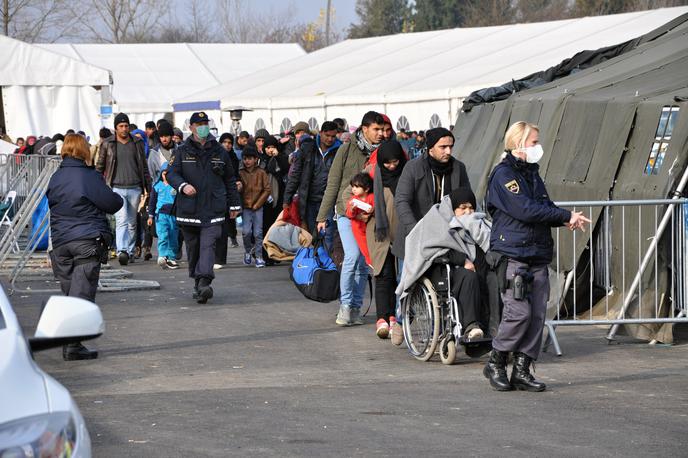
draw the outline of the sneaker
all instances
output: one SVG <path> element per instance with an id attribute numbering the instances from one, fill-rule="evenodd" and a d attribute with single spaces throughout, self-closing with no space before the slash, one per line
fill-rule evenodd
<path id="1" fill-rule="evenodd" d="M 364 323 L 362 318 L 360 315 L 360 307 L 356 308 L 351 308 L 350 319 L 352 325 L 363 325 Z"/>
<path id="2" fill-rule="evenodd" d="M 213 264 L 213 270 L 219 270 L 223 268 L 223 265 L 221 264 Z"/>
<path id="3" fill-rule="evenodd" d="M 377 320 L 376 325 L 376 334 L 378 338 L 383 339 L 387 339 L 389 336 L 389 330 L 390 332 L 389 324 L 382 318 Z"/>
<path id="4" fill-rule="evenodd" d="M 478 327 L 476 327 L 467 332 L 466 337 L 467 340 L 473 340 L 482 339 L 484 336 L 483 330 Z"/>
<path id="5" fill-rule="evenodd" d="M 390 319 L 391 324 L 390 329 L 391 340 L 392 344 L 396 346 L 400 346 L 404 342 L 403 329 L 401 325 L 395 320 Z"/>
<path id="6" fill-rule="evenodd" d="M 252 263 L 252 257 L 251 253 L 246 253 L 244 254 L 243 263 L 246 265 L 251 265 Z"/>
<path id="7" fill-rule="evenodd" d="M 347 326 L 347 327 L 352 325 L 351 320 L 351 309 L 345 305 L 341 305 L 339 310 L 337 316 L 335 323 L 339 326 Z"/>
<path id="8" fill-rule="evenodd" d="M 164 257 L 158 257 L 157 260 L 157 265 L 161 267 L 162 269 L 166 269 L 167 267 L 167 259 Z"/>
<path id="9" fill-rule="evenodd" d="M 127 265 L 129 262 L 129 257 L 128 253 L 123 251 L 124 252 L 120 252 L 118 258 L 119 264 L 123 266 Z"/>
<path id="10" fill-rule="evenodd" d="M 260 257 L 257 257 L 256 260 L 256 267 L 258 268 L 262 268 L 266 266 L 266 262 Z"/>
<path id="11" fill-rule="evenodd" d="M 236 238 L 231 238 L 231 246 L 232 248 L 236 248 L 240 246 L 239 245 L 238 242 Z"/>
<path id="12" fill-rule="evenodd" d="M 171 269 L 175 269 L 179 268 L 179 265 L 176 260 L 166 259 L 165 262 L 167 268 Z"/>

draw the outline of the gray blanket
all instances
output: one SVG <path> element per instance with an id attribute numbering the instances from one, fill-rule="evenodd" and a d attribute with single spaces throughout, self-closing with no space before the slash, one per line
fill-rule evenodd
<path id="1" fill-rule="evenodd" d="M 284 225 L 276 226 L 272 227 L 269 233 L 269 241 L 273 243 L 286 252 L 293 254 L 295 254 L 301 246 L 299 242 L 300 229 L 292 224 L 286 224 Z"/>
<path id="2" fill-rule="evenodd" d="M 445 254 L 452 249 L 466 254 L 471 261 L 475 260 L 477 244 L 486 253 L 489 249 L 489 244 L 491 223 L 485 219 L 485 213 L 475 213 L 456 218 L 454 214 L 449 196 L 445 196 L 441 202 L 433 206 L 428 212 L 416 225 L 406 238 L 405 245 L 406 254 L 401 279 L 395 293 L 401 298 L 405 297 L 411 287 L 428 269 L 432 264 L 433 260 Z"/>

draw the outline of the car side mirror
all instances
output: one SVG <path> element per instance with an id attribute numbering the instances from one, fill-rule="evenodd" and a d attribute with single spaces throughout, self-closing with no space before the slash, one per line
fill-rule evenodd
<path id="1" fill-rule="evenodd" d="M 80 298 L 63 296 L 52 296 L 47 302 L 41 314 L 34 338 L 29 338 L 29 345 L 32 352 L 39 351 L 97 338 L 104 333 L 104 323 L 100 309 L 96 304 Z"/>

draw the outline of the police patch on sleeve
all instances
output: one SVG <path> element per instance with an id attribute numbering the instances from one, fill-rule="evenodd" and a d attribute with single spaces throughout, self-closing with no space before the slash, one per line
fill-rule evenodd
<path id="1" fill-rule="evenodd" d="M 512 180 L 510 181 L 504 185 L 508 191 L 512 193 L 517 194 L 520 192 L 520 187 L 517 181 L 516 180 Z"/>

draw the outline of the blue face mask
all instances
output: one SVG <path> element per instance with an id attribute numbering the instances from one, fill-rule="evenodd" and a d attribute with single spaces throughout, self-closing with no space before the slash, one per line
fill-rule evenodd
<path id="1" fill-rule="evenodd" d="M 208 137 L 210 129 L 208 125 L 202 125 L 197 127 L 196 132 L 196 133 L 200 138 L 204 139 Z"/>

